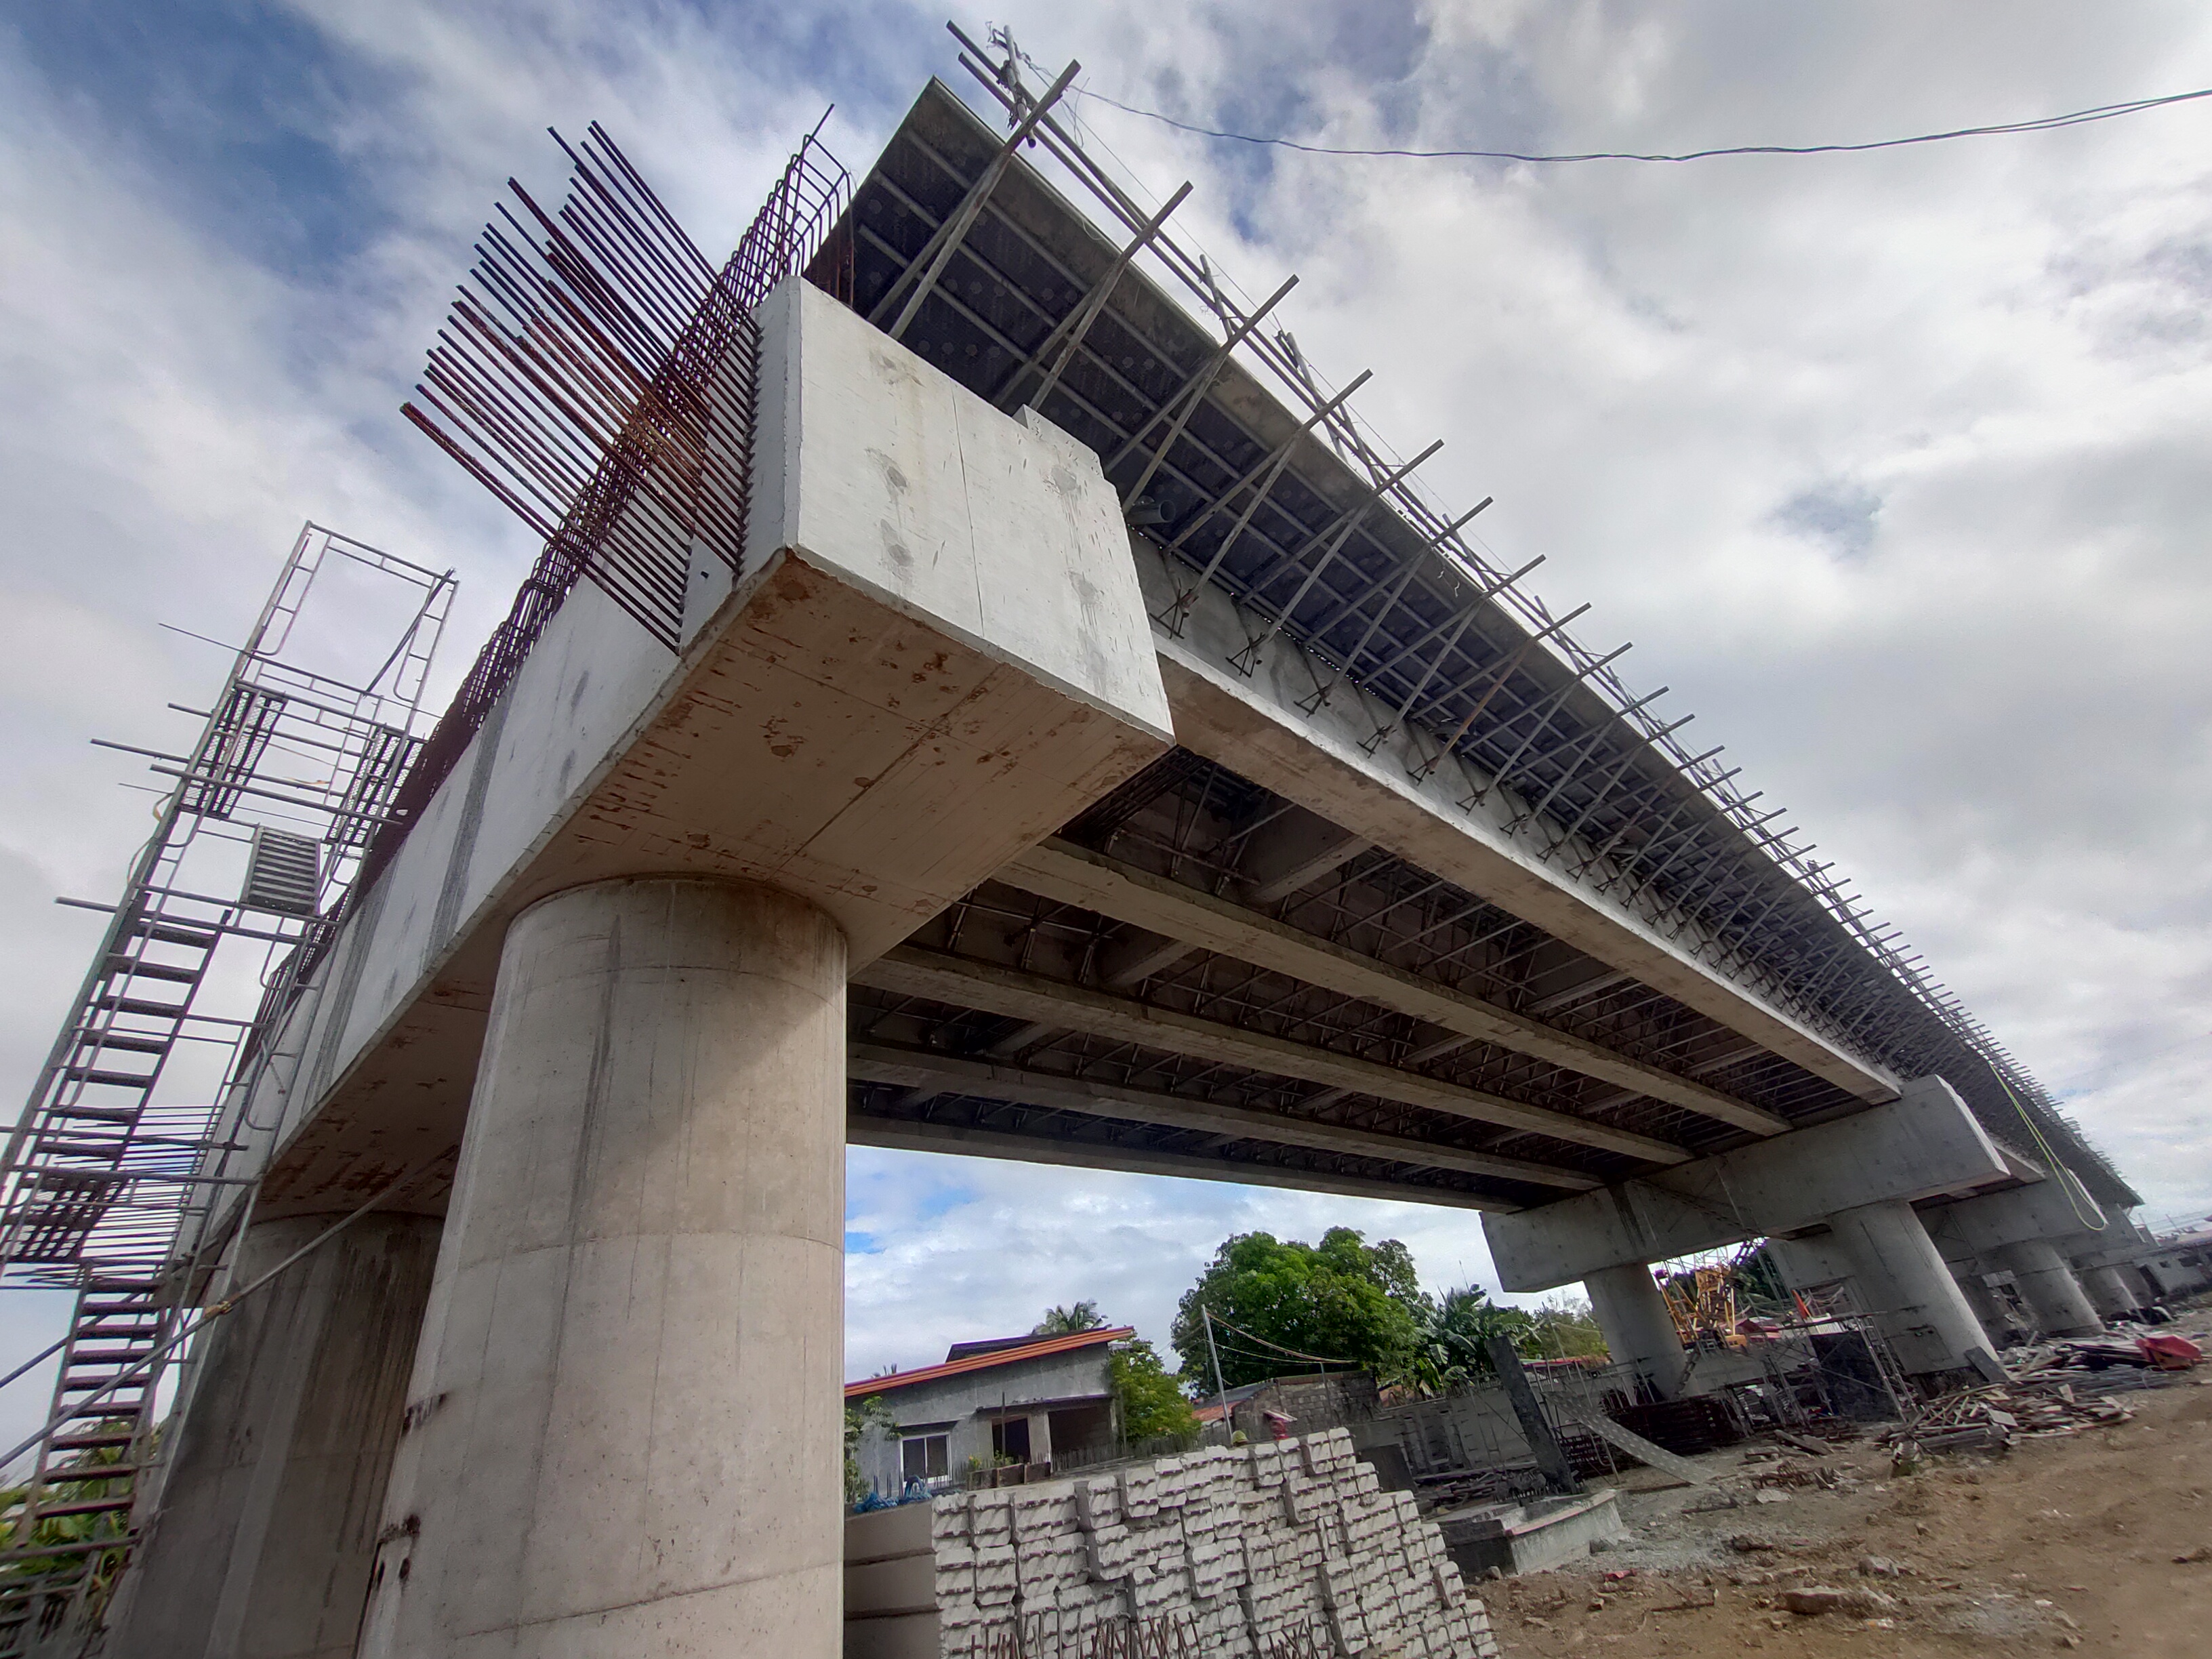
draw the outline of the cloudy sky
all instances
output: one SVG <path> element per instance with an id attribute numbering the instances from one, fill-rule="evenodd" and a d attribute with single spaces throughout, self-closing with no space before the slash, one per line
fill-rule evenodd
<path id="1" fill-rule="evenodd" d="M 1593 599 L 1592 642 L 1637 641 L 1630 676 L 1746 767 L 2113 1153 L 2159 1218 L 2212 1207 L 2212 1132 L 2200 1079 L 2212 1053 L 2207 526 L 2212 524 L 2212 100 L 2071 131 L 1859 155 L 1564 167 L 1310 156 L 1188 137 L 1085 99 L 1074 106 L 1097 150 L 1155 199 L 1192 180 L 1178 222 L 1251 293 L 1303 276 L 1283 314 L 1330 379 L 1371 368 L 1364 417 L 1403 452 L 1446 441 L 1424 472 L 1454 506 L 1495 495 L 1485 536 L 1511 562 L 1549 556 L 1537 586 L 1559 607 Z M 459 675 L 535 549 L 396 413 L 507 176 L 556 191 L 562 166 L 543 130 L 605 123 L 705 246 L 733 240 L 798 136 L 835 101 L 826 137 L 858 173 L 930 73 L 961 82 L 939 10 L 878 0 L 817 4 L 142 3 L 14 8 L 0 30 L 0 1076 L 27 1090 L 97 933 L 55 895 L 106 896 L 146 823 L 143 779 L 88 738 L 165 744 L 224 668 L 222 653 L 160 625 L 235 639 L 305 517 L 462 575 L 441 689 Z M 1003 21 L 1048 70 L 1079 57 L 1083 88 L 1203 125 L 1347 147 L 1658 149 L 1858 140 L 2010 119 L 2212 84 L 2212 24 L 2200 5 L 1613 3 L 995 3 L 963 25 Z M 1260 1226 L 1307 1237 L 1338 1221 L 1408 1239 L 1432 1286 L 1490 1277 L 1478 1227 L 1449 1212 L 919 1156 L 857 1152 L 851 1159 L 848 1375 L 929 1361 L 952 1339 L 1024 1328 L 1046 1304 L 1088 1296 L 1153 1334 L 1221 1236 Z M 44 1345 L 54 1310 L 22 1297 L 0 1306 L 0 1364 Z M 0 1432 L 43 1407 L 30 1379 L 0 1395 Z"/>

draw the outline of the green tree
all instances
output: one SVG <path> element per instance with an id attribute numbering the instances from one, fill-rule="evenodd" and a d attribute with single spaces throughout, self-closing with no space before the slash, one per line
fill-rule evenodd
<path id="1" fill-rule="evenodd" d="M 1095 1300 L 1085 1299 L 1066 1306 L 1049 1306 L 1030 1334 L 1040 1336 L 1075 1334 L 1103 1328 L 1106 1323 Z"/>
<path id="2" fill-rule="evenodd" d="M 869 1484 L 858 1465 L 857 1453 L 862 1437 L 870 1427 L 895 1428 L 896 1417 L 885 1400 L 878 1395 L 864 1398 L 857 1406 L 849 1404 L 845 1407 L 843 1435 L 845 1501 L 848 1506 L 856 1504 L 869 1492 Z"/>
<path id="3" fill-rule="evenodd" d="M 18 1547 L 67 1547 L 54 1555 L 21 1558 L 0 1564 L 0 1599 L 34 1598 L 38 1582 L 51 1576 L 58 1582 L 67 1582 L 81 1571 L 87 1575 L 86 1605 L 95 1615 L 105 1607 L 126 1559 L 127 1513 L 118 1510 L 42 1517 L 27 1537 L 22 1535 L 23 1513 L 33 1490 L 25 1485 L 0 1490 L 0 1525 L 8 1539 Z M 117 1446 L 88 1451 L 61 1468 L 70 1473 L 84 1472 L 79 1478 L 54 1480 L 39 1492 L 46 1504 L 88 1503 L 123 1496 L 122 1476 L 100 1476 L 95 1471 L 124 1462 L 125 1449 Z M 129 1433 L 137 1426 L 131 1419 L 110 1419 L 99 1424 L 102 1434 Z M 86 1552 L 82 1547 L 113 1539 L 114 1550 Z"/>
<path id="4" fill-rule="evenodd" d="M 1562 1297 L 1544 1303 L 1529 1316 L 1526 1335 L 1518 1342 L 1522 1352 L 1529 1358 L 1607 1357 L 1609 1352 L 1588 1302 L 1572 1297 Z"/>
<path id="5" fill-rule="evenodd" d="M 1424 1298 L 1416 1310 L 1417 1339 L 1396 1368 L 1383 1374 L 1381 1381 L 1423 1393 L 1437 1394 L 1494 1376 L 1495 1367 L 1488 1349 L 1489 1339 L 1501 1332 L 1512 1337 L 1517 1352 L 1528 1352 L 1528 1338 L 1534 1322 L 1528 1313 L 1493 1304 L 1480 1286 L 1469 1285 L 1449 1291 L 1438 1299 Z"/>
<path id="6" fill-rule="evenodd" d="M 1110 1387 L 1120 1408 L 1122 1435 L 1133 1443 L 1165 1436 L 1194 1436 L 1199 1425 L 1193 1407 L 1182 1390 L 1180 1376 L 1168 1370 L 1150 1341 L 1137 1340 L 1117 1345 L 1109 1357 Z"/>
<path id="7" fill-rule="evenodd" d="M 1267 1344 L 1328 1359 L 1340 1359 L 1386 1376 L 1401 1370 L 1419 1339 L 1419 1312 L 1425 1306 L 1410 1253 L 1400 1241 L 1386 1240 L 1370 1246 L 1357 1230 L 1332 1228 L 1316 1245 L 1279 1240 L 1267 1233 L 1237 1234 L 1224 1242 L 1198 1282 L 1181 1300 L 1170 1335 L 1185 1376 L 1202 1379 L 1200 1393 L 1212 1392 L 1213 1370 L 1206 1336 L 1205 1310 L 1215 1319 L 1222 1381 L 1230 1387 L 1316 1368 L 1295 1357 L 1273 1353 Z M 1247 1335 L 1220 1329 L 1224 1320 Z"/>

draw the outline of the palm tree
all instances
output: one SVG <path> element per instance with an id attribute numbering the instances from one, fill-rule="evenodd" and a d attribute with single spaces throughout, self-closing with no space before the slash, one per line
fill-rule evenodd
<path id="1" fill-rule="evenodd" d="M 1505 1332 L 1518 1337 L 1531 1323 L 1526 1313 L 1491 1303 L 1481 1288 L 1469 1285 L 1447 1292 L 1439 1299 L 1425 1298 L 1416 1315 L 1419 1329 L 1413 1346 L 1389 1381 L 1425 1394 L 1437 1394 L 1491 1376 L 1494 1368 L 1486 1346 L 1492 1334 Z"/>
<path id="2" fill-rule="evenodd" d="M 1103 1328 L 1106 1322 L 1095 1301 L 1085 1299 L 1066 1306 L 1054 1306 L 1047 1308 L 1042 1320 L 1030 1334 L 1040 1336 L 1074 1334 Z"/>

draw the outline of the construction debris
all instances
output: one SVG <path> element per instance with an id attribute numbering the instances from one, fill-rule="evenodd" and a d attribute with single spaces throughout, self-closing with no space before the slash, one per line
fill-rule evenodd
<path id="1" fill-rule="evenodd" d="M 2007 1358 L 2014 1382 L 2064 1370 L 2099 1372 L 2118 1367 L 2164 1370 L 2191 1370 L 2204 1358 L 2199 1344 L 2181 1336 L 2160 1334 L 2135 1337 L 2115 1336 L 2056 1341 L 2014 1350 Z"/>
<path id="2" fill-rule="evenodd" d="M 2129 1409 L 2103 1397 L 2077 1398 L 2071 1386 L 2058 1381 L 2033 1382 L 2022 1377 L 2008 1387 L 1967 1389 L 1933 1401 L 1913 1424 L 1894 1426 L 1881 1437 L 1893 1449 L 1899 1473 L 1922 1452 L 2006 1451 L 2020 1438 L 2075 1435 L 2085 1429 L 2107 1427 L 2129 1421 L 2133 1414 Z"/>

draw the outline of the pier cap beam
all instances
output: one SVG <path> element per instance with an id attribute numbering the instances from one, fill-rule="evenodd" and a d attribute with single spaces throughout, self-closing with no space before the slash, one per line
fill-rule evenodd
<path id="1" fill-rule="evenodd" d="M 1899 1099 L 1858 1114 L 1659 1170 L 1617 1185 L 1527 1211 L 1485 1216 L 1485 1231 L 1503 1288 L 1517 1292 L 1548 1290 L 1628 1263 L 1650 1263 L 1820 1224 L 1838 1212 L 1892 1200 L 1913 1200 L 1972 1188 L 2008 1177 L 2007 1163 L 1956 1093 L 1938 1077 L 1906 1083 Z"/>
<path id="2" fill-rule="evenodd" d="M 2069 1254 L 2080 1254 L 2080 1244 L 2074 1236 L 2098 1231 L 2106 1224 L 2106 1215 L 2069 1171 L 2031 1184 L 1928 1206 L 1923 1211 L 1923 1224 L 1948 1261 L 1996 1255 L 2014 1245 L 2040 1241 L 2066 1242 Z M 2112 1229 L 2116 1242 L 2124 1236 L 2124 1228 Z"/>
<path id="3" fill-rule="evenodd" d="M 744 569 L 717 599 L 702 562 L 676 659 L 589 583 L 580 583 L 548 623 L 506 694 L 343 929 L 281 1049 L 309 1055 L 290 1099 L 254 1101 L 253 1121 L 283 1119 L 258 1213 L 311 1210 L 397 1177 L 433 1146 L 458 1141 L 505 929 L 514 915 L 554 892 L 616 877 L 683 875 L 756 881 L 814 902 L 838 925 L 856 968 L 869 962 L 1170 748 L 1172 720 L 1117 498 L 1091 452 L 1038 416 L 1003 415 L 811 285 L 793 277 L 761 302 L 760 392 Z"/>

